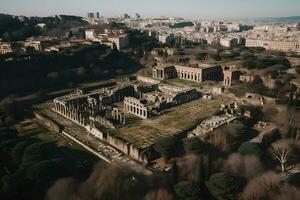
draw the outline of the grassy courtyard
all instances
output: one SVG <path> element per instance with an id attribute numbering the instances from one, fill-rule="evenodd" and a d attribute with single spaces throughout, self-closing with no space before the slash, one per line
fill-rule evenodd
<path id="1" fill-rule="evenodd" d="M 173 108 L 169 110 L 164 114 L 160 116 L 153 117 L 149 119 L 143 120 L 139 120 L 134 123 L 130 123 L 123 127 L 111 131 L 122 138 L 138 146 L 142 147 L 146 147 L 153 144 L 155 138 L 162 136 L 171 135 L 176 135 L 194 128 L 198 124 L 203 120 L 214 114 L 218 112 L 220 108 L 220 104 L 225 104 L 230 103 L 230 99 L 222 96 L 218 96 L 220 97 L 215 97 L 211 100 L 205 100 L 199 99 Z"/>

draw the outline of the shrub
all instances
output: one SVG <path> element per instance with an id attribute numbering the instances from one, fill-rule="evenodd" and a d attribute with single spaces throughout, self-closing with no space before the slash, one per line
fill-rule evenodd
<path id="1" fill-rule="evenodd" d="M 252 155 L 260 157 L 262 154 L 262 152 L 260 148 L 257 144 L 249 142 L 246 142 L 244 143 L 240 146 L 238 150 L 240 154 L 245 156 L 246 155 Z"/>

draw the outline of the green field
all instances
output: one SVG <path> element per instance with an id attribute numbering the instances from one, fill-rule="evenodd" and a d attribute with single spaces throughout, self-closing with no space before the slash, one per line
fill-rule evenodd
<path id="1" fill-rule="evenodd" d="M 138 146 L 143 148 L 152 145 L 156 137 L 171 135 L 176 135 L 194 128 L 196 126 L 203 120 L 218 112 L 220 109 L 220 104 L 226 104 L 232 101 L 228 98 L 218 96 L 220 97 L 215 97 L 211 100 L 205 100 L 199 99 L 173 108 L 169 110 L 164 114 L 160 116 L 153 117 L 145 120 L 139 120 L 134 123 L 129 124 L 121 128 L 116 129 L 111 132 L 126 140 Z"/>
<path id="2" fill-rule="evenodd" d="M 75 151 L 65 156 L 80 160 L 80 159 L 84 160 L 88 158 L 93 157 L 92 155 L 90 156 L 91 155 L 86 156 L 85 154 L 91 154 L 79 145 L 71 140 L 60 135 L 45 128 L 39 124 L 37 123 L 35 119 L 24 119 L 26 120 L 22 121 L 15 125 L 15 126 L 17 130 L 21 136 L 27 136 L 33 138 L 35 138 L 42 141 L 52 143 L 56 145 L 57 147 L 61 147 L 70 149 L 70 153 L 73 149 Z M 78 154 L 74 153 L 78 151 Z"/>

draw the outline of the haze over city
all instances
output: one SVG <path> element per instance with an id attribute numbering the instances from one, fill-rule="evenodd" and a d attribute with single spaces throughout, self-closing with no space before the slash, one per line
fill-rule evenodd
<path id="1" fill-rule="evenodd" d="M 156 17 L 160 16 L 175 17 L 183 17 L 192 19 L 203 18 L 218 18 L 216 19 L 237 18 L 278 17 L 283 17 L 300 15 L 300 0 L 183 0 L 150 0 L 152 1 L 141 0 L 60 0 L 0 0 L 1 7 L 0 12 L 10 14 L 34 16 L 44 16 L 60 14 L 65 14 L 85 16 L 87 11 L 100 11 L 101 15 L 106 17 L 119 16 L 124 13 L 132 14 L 137 13 L 141 13 L 147 17 Z"/>

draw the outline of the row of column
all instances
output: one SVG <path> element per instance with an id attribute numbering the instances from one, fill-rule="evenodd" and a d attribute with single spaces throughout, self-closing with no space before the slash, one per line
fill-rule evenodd
<path id="1" fill-rule="evenodd" d="M 55 111 L 68 118 L 69 119 L 70 119 L 81 125 L 85 126 L 86 125 L 86 121 L 82 114 L 75 109 L 69 109 L 69 107 L 63 104 L 56 102 L 54 108 Z"/>
<path id="2" fill-rule="evenodd" d="M 231 81 L 232 83 L 231 78 L 232 77 L 226 76 L 228 77 L 224 77 L 223 85 L 226 87 L 230 87 L 231 85 Z"/>
<path id="3" fill-rule="evenodd" d="M 196 73 L 184 71 L 177 71 L 178 77 L 178 78 L 188 80 L 199 82 L 203 81 L 202 80 L 201 73 Z"/>
<path id="4" fill-rule="evenodd" d="M 139 105 L 135 105 L 135 106 L 131 104 L 127 104 L 126 102 L 124 103 L 125 111 L 131 113 L 144 119 L 146 119 L 148 116 L 147 109 L 145 108 L 140 108 L 140 106 Z"/>
<path id="5" fill-rule="evenodd" d="M 123 113 L 119 112 L 119 110 L 115 108 L 114 108 L 112 112 L 112 115 L 113 119 L 117 121 L 121 124 L 125 125 L 125 117 Z"/>
<path id="6" fill-rule="evenodd" d="M 221 75 L 217 72 L 213 71 L 206 71 L 204 74 L 204 81 L 209 80 L 218 80 L 220 76 Z"/>
<path id="7" fill-rule="evenodd" d="M 66 115 L 67 110 L 65 105 L 60 103 L 55 103 L 55 108 L 54 106 L 55 111 L 63 115 Z"/>
<path id="8" fill-rule="evenodd" d="M 160 69 L 153 69 L 153 78 L 164 79 L 164 71 Z"/>

